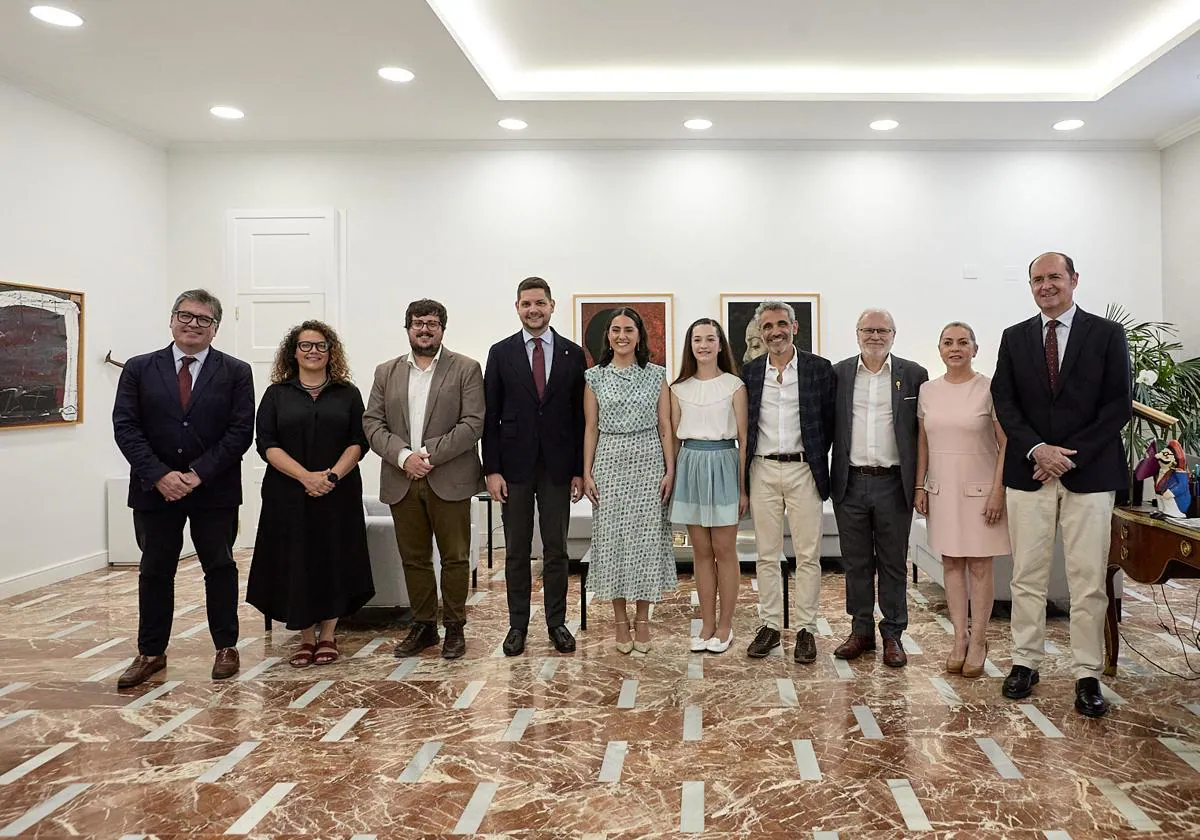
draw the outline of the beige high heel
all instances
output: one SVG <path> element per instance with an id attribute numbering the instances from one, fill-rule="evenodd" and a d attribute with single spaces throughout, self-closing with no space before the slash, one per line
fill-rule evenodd
<path id="1" fill-rule="evenodd" d="M 635 637 L 633 644 L 633 649 L 638 652 L 644 654 L 648 653 L 651 649 L 651 645 L 649 641 L 645 642 L 637 641 Z M 649 619 L 645 620 L 635 620 L 635 625 L 649 625 Z"/>
<path id="2" fill-rule="evenodd" d="M 618 652 L 624 655 L 627 655 L 633 651 L 635 647 L 635 642 L 631 640 L 627 642 L 616 642 L 615 647 Z M 623 627 L 627 629 L 631 626 L 627 620 L 623 622 L 617 622 L 617 627 Z"/>

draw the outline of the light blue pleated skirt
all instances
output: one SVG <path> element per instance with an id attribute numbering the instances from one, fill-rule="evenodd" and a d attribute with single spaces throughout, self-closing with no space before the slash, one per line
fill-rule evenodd
<path id="1" fill-rule="evenodd" d="M 738 505 L 739 501 L 738 486 L 739 458 L 735 440 L 684 440 L 678 457 L 670 518 L 673 523 L 709 527 L 719 527 L 737 524 L 739 518 Z"/>

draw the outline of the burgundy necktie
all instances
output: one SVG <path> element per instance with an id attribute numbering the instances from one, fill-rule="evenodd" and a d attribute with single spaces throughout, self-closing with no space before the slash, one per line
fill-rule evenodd
<path id="1" fill-rule="evenodd" d="M 535 388 L 539 401 L 542 399 L 544 393 L 546 380 L 544 350 L 542 340 L 539 338 L 533 338 L 534 343 L 532 355 L 532 371 Z"/>
<path id="2" fill-rule="evenodd" d="M 189 402 L 192 389 L 193 380 L 190 371 L 190 365 L 198 360 L 192 356 L 186 356 L 181 358 L 181 363 L 178 374 L 178 382 L 179 392 L 182 408 L 186 410 Z"/>
<path id="3" fill-rule="evenodd" d="M 1056 329 L 1059 324 L 1057 320 L 1052 319 L 1047 322 L 1047 331 L 1044 345 L 1047 368 L 1052 391 L 1056 391 L 1059 372 L 1059 361 L 1058 342 Z"/>

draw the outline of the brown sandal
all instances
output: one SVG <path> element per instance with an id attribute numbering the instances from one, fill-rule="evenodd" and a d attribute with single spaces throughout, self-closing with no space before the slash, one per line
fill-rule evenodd
<path id="1" fill-rule="evenodd" d="M 312 665 L 314 661 L 314 653 L 317 646 L 310 643 L 302 643 L 289 659 L 289 664 L 295 668 L 303 668 Z"/>
<path id="2" fill-rule="evenodd" d="M 337 645 L 336 639 L 332 640 L 318 640 L 313 661 L 317 665 L 326 665 L 335 662 L 340 656 Z"/>

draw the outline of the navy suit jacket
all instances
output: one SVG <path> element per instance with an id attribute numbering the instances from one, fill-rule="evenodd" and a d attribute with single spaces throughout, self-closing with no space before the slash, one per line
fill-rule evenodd
<path id="1" fill-rule="evenodd" d="M 899 456 L 903 488 L 908 506 L 912 507 L 915 495 L 918 446 L 918 428 L 917 405 L 920 386 L 929 379 L 926 369 L 918 363 L 898 357 L 893 354 L 891 358 L 891 374 L 896 386 L 888 389 L 892 396 L 893 427 Z M 835 443 L 832 456 L 833 473 L 832 482 L 832 494 L 835 503 L 841 503 L 849 480 L 854 408 L 854 390 L 860 355 L 855 355 L 834 365 L 837 393 L 837 413 Z"/>
<path id="2" fill-rule="evenodd" d="M 168 472 L 194 470 L 201 480 L 200 486 L 185 498 L 190 507 L 236 507 L 242 502 L 241 459 L 252 443 L 255 411 L 251 368 L 247 363 L 211 348 L 194 384 L 186 412 L 182 407 L 171 345 L 161 350 L 131 358 L 124 367 L 118 385 L 113 412 L 114 438 L 132 470 L 127 504 L 135 510 L 162 510 L 170 506 L 154 486 Z"/>
<path id="3" fill-rule="evenodd" d="M 523 332 L 519 332 L 493 345 L 489 351 L 484 378 L 486 408 L 482 442 L 483 470 L 486 475 L 500 473 L 508 483 L 523 484 L 532 482 L 534 465 L 539 456 L 552 483 L 562 486 L 583 473 L 584 412 L 583 407 L 585 357 L 581 347 L 553 331 L 553 358 L 542 399 L 538 401 Z"/>
<path id="4" fill-rule="evenodd" d="M 828 499 L 830 492 L 829 453 L 834 431 L 835 385 L 831 363 L 824 358 L 797 348 L 797 396 L 800 408 L 801 437 L 806 461 L 809 465 L 821 499 Z M 748 411 L 747 447 L 746 460 L 748 469 L 756 451 L 764 381 L 769 357 L 765 354 L 748 363 L 742 370 L 741 376 L 747 387 Z"/>
<path id="5" fill-rule="evenodd" d="M 1040 315 L 1004 330 L 991 389 L 996 415 L 1008 439 L 1003 474 L 1004 486 L 1019 490 L 1037 490 L 1042 484 L 1033 478 L 1034 462 L 1026 456 L 1040 442 L 1078 450 L 1071 458 L 1077 465 L 1059 479 L 1067 490 L 1078 493 L 1120 491 L 1128 489 L 1128 467 L 1121 434 L 1131 416 L 1132 389 L 1129 356 L 1124 328 L 1118 323 L 1077 309 L 1070 328 L 1056 389 L 1052 392 L 1045 358 L 1043 329 Z"/>

